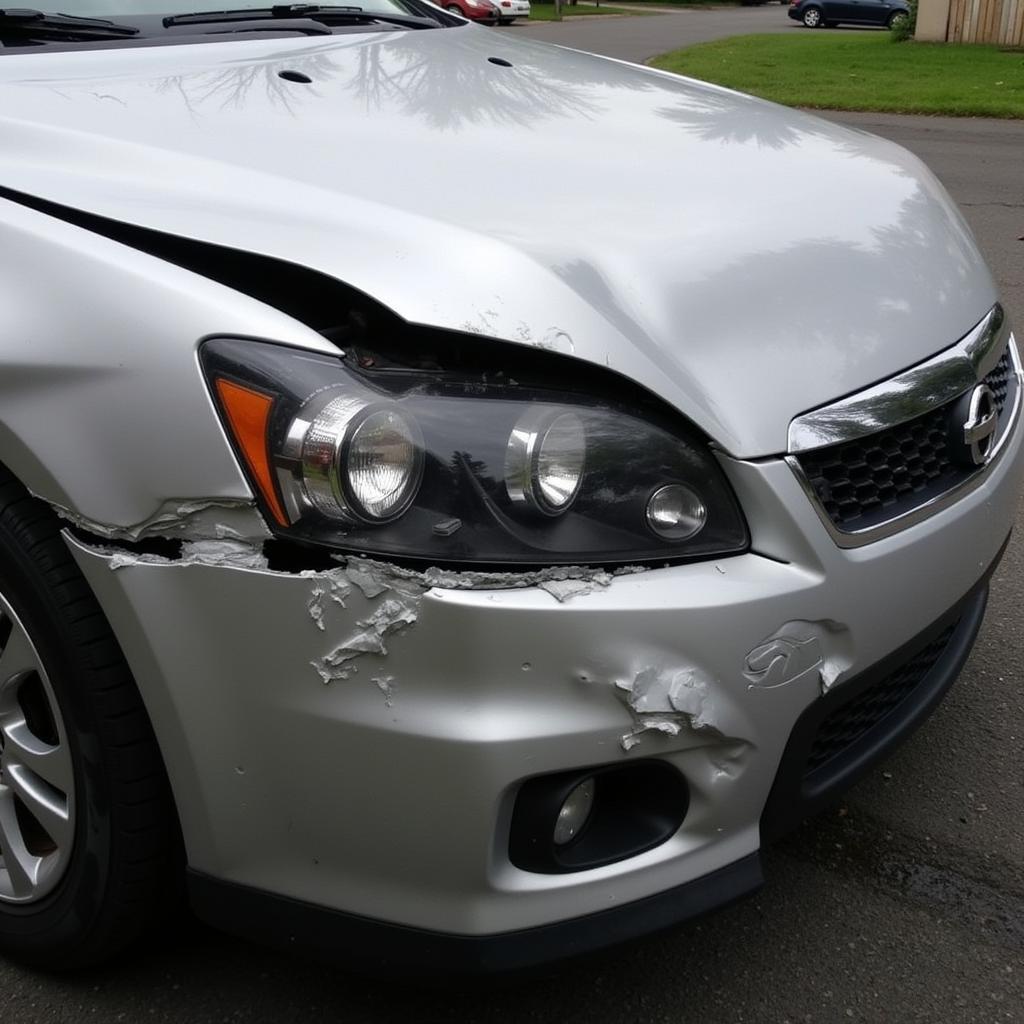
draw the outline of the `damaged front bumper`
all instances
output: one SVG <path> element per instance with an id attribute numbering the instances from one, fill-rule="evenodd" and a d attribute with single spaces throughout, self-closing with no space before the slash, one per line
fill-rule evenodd
<path id="1" fill-rule="evenodd" d="M 723 462 L 752 526 L 751 552 L 718 561 L 618 575 L 582 572 L 538 579 L 408 573 L 358 561 L 330 572 L 285 573 L 196 555 L 180 562 L 125 557 L 68 536 L 68 542 L 118 635 L 154 722 L 179 811 L 200 912 L 220 924 L 288 942 L 317 931 L 308 919 L 400 927 L 404 940 L 376 947 L 361 933 L 371 959 L 401 959 L 413 939 L 478 966 L 515 966 L 597 946 L 709 909 L 757 886 L 762 814 L 780 799 L 772 788 L 792 770 L 794 725 L 857 694 L 872 670 L 954 616 L 961 624 L 955 652 L 941 661 L 948 685 L 962 664 L 981 618 L 986 574 L 997 560 L 1014 519 L 1020 474 L 1018 430 L 983 485 L 949 509 L 896 535 L 851 551 L 836 547 L 784 461 Z M 691 795 L 683 825 L 661 845 L 616 863 L 557 875 L 520 870 L 509 859 L 509 831 L 517 790 L 529 777 L 653 757 L 676 767 Z M 858 762 L 860 771 L 921 718 L 917 714 Z M 242 909 L 275 900 L 255 922 Z M 532 947 L 511 941 L 524 933 L 537 937 Z"/>

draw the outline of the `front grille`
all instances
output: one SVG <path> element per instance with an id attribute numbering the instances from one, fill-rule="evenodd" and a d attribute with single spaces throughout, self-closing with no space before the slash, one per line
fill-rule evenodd
<path id="1" fill-rule="evenodd" d="M 1009 345 L 998 364 L 985 378 L 985 382 L 993 392 L 998 410 L 1001 415 L 1005 405 L 1008 393 L 1010 380 L 1013 370 Z"/>
<path id="2" fill-rule="evenodd" d="M 809 775 L 846 751 L 901 703 L 910 696 L 940 658 L 956 628 L 955 622 L 913 655 L 899 667 L 847 703 L 836 709 L 821 722 L 807 757 L 804 775 Z"/>
<path id="3" fill-rule="evenodd" d="M 910 511 L 949 490 L 976 472 L 976 468 L 955 462 L 950 457 L 947 437 L 950 402 L 906 422 L 868 436 L 801 454 L 796 458 L 825 511 L 838 529 L 845 531 L 866 529 Z M 1008 346 L 997 366 L 985 377 L 1001 414 L 1006 401 L 1013 369 Z"/>

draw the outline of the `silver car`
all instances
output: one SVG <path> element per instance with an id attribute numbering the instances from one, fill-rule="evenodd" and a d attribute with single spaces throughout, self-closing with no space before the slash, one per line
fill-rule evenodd
<path id="1" fill-rule="evenodd" d="M 988 582 L 1010 532 L 1021 481 L 1021 367 L 1007 320 L 970 232 L 938 182 L 916 158 L 889 142 L 696 81 L 480 29 L 418 0 L 368 0 L 362 10 L 302 5 L 226 10 L 224 0 L 85 0 L 65 10 L 0 12 L 0 855 L 0 950 L 56 968 L 96 961 L 132 941 L 184 892 L 200 918 L 283 946 L 430 971 L 513 968 L 593 949 L 704 913 L 759 886 L 761 845 L 832 799 L 921 723 L 959 672 L 983 618 Z"/>

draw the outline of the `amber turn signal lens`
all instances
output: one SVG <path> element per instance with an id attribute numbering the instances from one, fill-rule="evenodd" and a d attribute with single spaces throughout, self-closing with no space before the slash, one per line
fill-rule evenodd
<path id="1" fill-rule="evenodd" d="M 248 468 L 258 487 L 264 502 L 279 525 L 288 526 L 288 520 L 275 489 L 267 448 L 267 427 L 273 399 L 269 396 L 219 378 L 216 382 L 216 389 L 237 446 L 241 450 Z"/>

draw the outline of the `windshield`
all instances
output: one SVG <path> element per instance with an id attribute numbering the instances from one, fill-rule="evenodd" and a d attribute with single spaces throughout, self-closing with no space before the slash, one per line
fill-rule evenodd
<path id="1" fill-rule="evenodd" d="M 27 0 L 21 0 L 21 4 L 47 13 L 96 18 L 120 18 L 149 15 L 167 15 L 231 11 L 266 10 L 275 5 L 275 0 L 60 0 L 38 3 Z M 336 4 L 347 7 L 357 8 L 366 13 L 423 14 L 425 9 L 399 0 L 335 0 Z M 14 9 L 12 4 L 9 8 L 0 0 L 0 9 Z"/>
<path id="2" fill-rule="evenodd" d="M 374 32 L 455 27 L 466 22 L 420 0 L 353 0 L 336 3 L 277 2 L 269 0 L 48 0 L 52 6 L 12 8 L 0 5 L 0 53 L 48 52 L 54 49 L 167 45 L 178 43 L 219 42 L 254 38 L 319 36 L 343 32 Z"/>
<path id="3" fill-rule="evenodd" d="M 275 0 L 59 0 L 52 2 L 34 3 L 30 0 L 22 0 L 22 5 L 45 11 L 49 14 L 72 14 L 78 17 L 131 17 L 141 14 L 194 14 L 209 11 L 266 10 L 275 4 Z M 396 0 L 335 0 L 338 5 L 356 7 L 369 13 L 394 14 L 423 14 L 422 8 Z M 0 10 L 7 6 L 0 0 Z M 301 4 L 292 4 L 296 7 L 305 6 Z"/>

